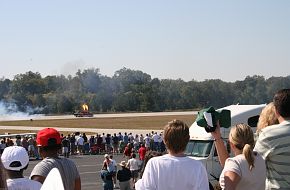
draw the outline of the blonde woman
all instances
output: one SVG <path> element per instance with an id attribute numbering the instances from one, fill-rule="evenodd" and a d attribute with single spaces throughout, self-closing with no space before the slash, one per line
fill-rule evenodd
<path id="1" fill-rule="evenodd" d="M 262 157 L 255 152 L 253 152 L 254 144 L 254 135 L 251 127 L 245 124 L 239 124 L 233 127 L 232 126 L 229 136 L 229 140 L 230 146 L 234 156 L 233 158 L 229 158 L 223 139 L 221 137 L 220 129 L 219 124 L 216 130 L 212 134 L 215 139 L 215 146 L 216 146 L 220 162 L 223 168 L 220 178 L 220 185 L 222 189 L 231 190 L 239 190 L 243 189 L 250 190 L 265 190 L 266 168 L 265 163 Z"/>
<path id="2" fill-rule="evenodd" d="M 267 104 L 265 108 L 262 111 L 260 115 L 259 120 L 257 126 L 257 135 L 258 133 L 258 136 L 262 129 L 268 126 L 276 124 L 280 124 L 279 123 L 277 116 L 275 112 L 275 108 L 273 102 Z"/>

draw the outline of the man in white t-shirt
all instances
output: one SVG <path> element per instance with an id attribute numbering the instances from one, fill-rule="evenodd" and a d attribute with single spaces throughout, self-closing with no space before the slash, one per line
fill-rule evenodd
<path id="1" fill-rule="evenodd" d="M 42 184 L 39 182 L 31 180 L 27 178 L 24 178 L 23 173 L 24 170 L 27 169 L 29 161 L 29 157 L 27 153 L 25 148 L 18 146 L 12 146 L 5 148 L 2 155 L 1 156 L 1 160 L 6 171 L 8 179 L 6 180 L 7 184 L 8 190 L 14 190 L 12 189 L 23 190 L 38 190 L 40 189 Z"/>
<path id="2" fill-rule="evenodd" d="M 192 159 L 188 157 L 184 154 L 185 149 L 189 140 L 189 129 L 187 125 L 183 122 L 179 120 L 173 120 L 166 125 L 164 129 L 164 141 L 168 151 L 167 155 L 152 158 L 148 161 L 141 179 L 136 182 L 135 187 L 136 190 L 150 189 L 159 190 L 178 190 L 176 189 L 185 190 L 208 190 L 209 186 L 207 174 L 206 170 L 202 163 L 196 160 Z"/>
<path id="3" fill-rule="evenodd" d="M 155 133 L 152 137 L 154 144 L 154 149 L 155 151 L 159 151 L 159 141 L 160 137 L 157 133 L 156 131 Z"/>
<path id="4" fill-rule="evenodd" d="M 150 143 L 151 139 L 147 133 L 146 136 L 144 138 L 145 146 L 148 151 L 150 148 Z"/>
<path id="5" fill-rule="evenodd" d="M 80 137 L 77 137 L 76 141 L 79 154 L 82 154 L 83 152 L 84 138 L 82 136 L 78 136 Z"/>
<path id="6" fill-rule="evenodd" d="M 134 152 L 132 155 L 132 158 L 128 160 L 127 167 L 130 169 L 132 178 L 134 183 L 137 181 L 139 169 L 140 169 L 141 161 L 137 159 L 136 160 L 136 155 Z"/>

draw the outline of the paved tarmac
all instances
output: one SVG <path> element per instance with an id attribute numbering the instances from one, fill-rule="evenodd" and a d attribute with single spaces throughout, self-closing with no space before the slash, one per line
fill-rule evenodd
<path id="1" fill-rule="evenodd" d="M 76 156 L 70 156 L 70 159 L 74 161 L 76 164 L 79 171 L 81 177 L 82 189 L 85 190 L 99 190 L 103 189 L 102 185 L 102 181 L 100 177 L 100 172 L 104 158 L 103 155 L 78 155 Z M 38 160 L 30 160 L 28 168 L 24 173 L 25 176 L 29 176 L 32 170 L 37 163 L 41 161 Z M 114 155 L 113 159 L 115 159 L 117 163 L 119 163 L 123 160 L 127 160 L 122 156 L 124 155 Z M 120 169 L 120 166 L 118 166 L 118 169 Z M 118 187 L 118 182 L 117 185 Z"/>

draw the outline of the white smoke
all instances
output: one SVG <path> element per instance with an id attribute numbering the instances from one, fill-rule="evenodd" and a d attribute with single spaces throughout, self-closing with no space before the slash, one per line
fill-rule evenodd
<path id="1" fill-rule="evenodd" d="M 19 111 L 19 109 L 17 105 L 15 103 L 9 102 L 0 101 L 0 120 L 25 120 L 35 118 L 43 115 L 41 114 L 32 114 L 34 113 L 43 110 L 43 108 L 38 108 L 26 107 L 26 111 L 25 112 Z"/>

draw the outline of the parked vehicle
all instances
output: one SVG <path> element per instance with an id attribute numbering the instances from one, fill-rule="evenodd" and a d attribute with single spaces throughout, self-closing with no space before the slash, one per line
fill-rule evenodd
<path id="1" fill-rule="evenodd" d="M 222 170 L 218 157 L 216 149 L 214 145 L 214 140 L 211 133 L 207 133 L 203 127 L 198 126 L 195 121 L 190 128 L 190 140 L 188 144 L 186 149 L 186 153 L 188 156 L 200 161 L 203 163 L 207 170 L 210 183 L 214 185 L 217 183 Z M 262 104 L 260 105 L 232 105 L 219 109 L 220 110 L 225 109 L 230 110 L 231 114 L 231 126 L 241 123 L 245 123 L 252 127 L 253 131 L 256 131 L 257 124 L 260 114 L 262 110 L 267 104 Z M 230 130 L 230 126 L 229 128 L 221 128 L 222 137 L 227 146 L 228 150 L 230 154 L 230 147 L 228 142 L 228 138 Z"/>

